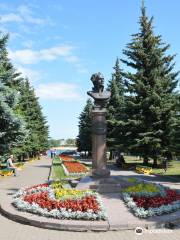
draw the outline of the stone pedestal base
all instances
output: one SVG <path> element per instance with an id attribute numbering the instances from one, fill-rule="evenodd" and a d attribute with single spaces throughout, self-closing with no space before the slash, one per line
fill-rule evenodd
<path id="1" fill-rule="evenodd" d="M 100 193 L 120 193 L 121 189 L 121 185 L 118 179 L 115 178 L 111 176 L 108 178 L 101 178 L 85 177 L 81 179 L 76 188 L 77 189 L 87 189 L 94 190 Z"/>
<path id="2" fill-rule="evenodd" d="M 106 113 L 106 109 L 94 109 L 92 112 L 92 177 L 96 178 L 100 178 L 109 177 L 110 175 L 110 171 L 107 169 L 106 164 L 107 161 L 106 156 L 106 117 L 105 119 Z"/>
<path id="3" fill-rule="evenodd" d="M 108 169 L 93 169 L 92 172 L 92 177 L 95 178 L 106 178 L 110 176 L 110 170 Z"/>

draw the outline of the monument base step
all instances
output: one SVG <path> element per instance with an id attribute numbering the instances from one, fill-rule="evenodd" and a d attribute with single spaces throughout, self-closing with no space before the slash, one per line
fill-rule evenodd
<path id="1" fill-rule="evenodd" d="M 91 177 L 85 177 L 81 179 L 76 188 L 77 189 L 86 189 L 95 190 L 100 193 L 120 193 L 121 188 L 121 184 L 113 177 L 97 179 L 95 179 Z"/>

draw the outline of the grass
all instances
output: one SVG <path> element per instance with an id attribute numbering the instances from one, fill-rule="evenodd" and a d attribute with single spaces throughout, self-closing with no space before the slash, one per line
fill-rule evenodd
<path id="1" fill-rule="evenodd" d="M 62 169 L 61 163 L 59 157 L 55 157 L 53 160 L 52 164 L 51 177 L 51 178 L 55 180 L 59 179 L 63 179 L 67 177 L 64 172 L 63 167 Z"/>
<path id="2" fill-rule="evenodd" d="M 160 163 L 159 163 L 157 168 L 153 168 L 152 174 L 155 174 L 171 178 L 175 180 L 176 181 L 180 181 L 180 161 L 174 160 L 170 161 L 169 161 L 167 170 L 166 173 L 162 167 L 161 167 Z M 134 156 L 125 156 L 126 167 L 129 169 L 135 169 L 135 166 L 138 165 L 143 165 L 143 160 L 138 158 Z M 150 162 L 148 166 L 152 167 L 152 162 Z"/>
<path id="3" fill-rule="evenodd" d="M 67 177 L 65 174 L 63 169 L 62 166 L 58 165 L 54 165 L 56 166 L 53 166 L 52 173 L 52 178 L 55 179 L 63 179 Z"/>
<path id="4" fill-rule="evenodd" d="M 79 176 L 67 176 L 64 172 L 64 170 L 61 164 L 61 162 L 58 156 L 57 156 L 53 159 L 52 166 L 51 175 L 51 179 L 55 180 L 72 179 L 72 180 L 74 179 L 78 179 L 81 177 Z"/>
<path id="5" fill-rule="evenodd" d="M 165 169 L 159 168 L 160 169 L 156 168 L 158 169 L 153 169 L 153 173 L 163 175 L 167 175 L 174 176 L 178 175 L 180 179 L 180 161 L 174 160 L 172 162 L 171 160 L 168 164 L 168 167 L 166 172 L 163 170 Z"/>

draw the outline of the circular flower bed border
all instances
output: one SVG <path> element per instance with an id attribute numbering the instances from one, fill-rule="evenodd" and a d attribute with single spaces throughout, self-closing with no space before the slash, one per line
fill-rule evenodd
<path id="1" fill-rule="evenodd" d="M 145 182 L 141 182 L 136 185 L 125 188 L 122 193 L 122 197 L 127 206 L 128 207 L 133 211 L 134 215 L 140 218 L 145 218 L 157 215 L 161 215 L 167 213 L 168 213 L 179 210 L 180 208 L 180 192 L 177 190 L 173 190 L 160 184 L 149 183 Z"/>
<path id="2" fill-rule="evenodd" d="M 12 204 L 19 210 L 28 212 L 40 215 L 40 216 L 49 217 L 60 219 L 74 219 L 81 220 L 79 219 L 88 220 L 106 220 L 107 218 L 100 196 L 97 193 L 86 190 L 62 189 L 61 187 L 60 185 L 56 186 L 55 184 L 51 183 L 44 183 L 46 184 L 41 184 L 28 188 L 23 188 L 18 191 L 13 197 L 14 198 Z M 61 189 L 63 192 L 63 196 L 60 195 Z M 67 190 L 67 197 L 65 194 Z"/>

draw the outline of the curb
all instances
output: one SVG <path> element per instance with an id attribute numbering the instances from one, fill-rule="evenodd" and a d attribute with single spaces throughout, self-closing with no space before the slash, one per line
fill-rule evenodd
<path id="1" fill-rule="evenodd" d="M 109 222 L 109 220 L 105 221 L 94 221 L 72 220 L 65 220 L 55 219 L 51 218 L 50 220 L 47 218 L 29 213 L 20 211 L 18 211 L 12 206 L 10 206 L 10 207 L 12 211 L 8 211 L 9 206 L 8 203 L 6 208 L 6 202 L 2 208 L 2 204 L 0 204 L 0 212 L 1 214 L 9 219 L 22 224 L 33 226 L 41 228 L 48 229 L 64 231 L 85 232 L 89 231 L 98 232 L 116 231 L 129 230 L 133 230 L 139 227 L 146 229 L 172 228 L 175 226 L 180 224 L 180 217 L 176 218 L 177 219 L 161 222 L 155 223 L 129 224 L 130 223 L 118 224 Z"/>
<path id="2" fill-rule="evenodd" d="M 83 232 L 91 231 L 98 232 L 105 232 L 109 230 L 110 230 L 109 225 L 109 223 L 105 221 L 103 223 L 101 222 L 98 224 L 94 222 L 86 222 L 84 221 L 82 225 L 82 222 L 79 220 L 73 220 L 77 222 L 76 223 L 71 221 L 71 223 L 70 224 L 70 220 L 63 220 L 52 219 L 52 222 L 48 222 L 48 218 L 41 217 L 40 217 L 36 215 L 35 218 L 39 217 L 40 218 L 41 218 L 41 222 L 40 220 L 33 219 L 31 216 L 30 218 L 22 216 L 19 215 L 14 213 L 10 213 L 4 209 L 3 209 L 1 205 L 0 206 L 0 212 L 1 214 L 9 219 L 22 224 L 33 226 L 41 228 L 48 229 L 64 231 Z M 57 222 L 58 220 L 59 222 L 59 223 Z M 64 221 L 64 223 L 61 222 Z"/>

